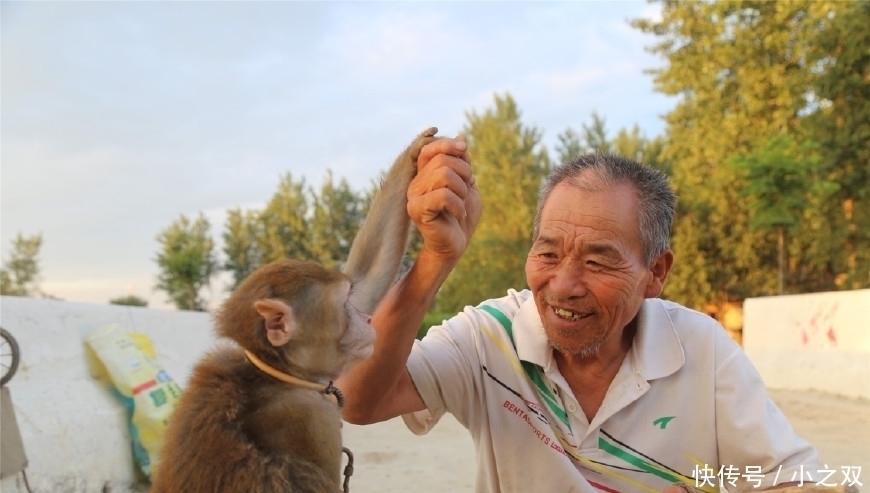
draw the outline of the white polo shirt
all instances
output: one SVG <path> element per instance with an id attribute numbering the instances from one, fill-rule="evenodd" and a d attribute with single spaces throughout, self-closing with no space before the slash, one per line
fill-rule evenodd
<path id="1" fill-rule="evenodd" d="M 762 379 L 747 357 L 713 318 L 662 299 L 646 299 L 641 307 L 636 338 L 595 417 L 590 424 L 556 365 L 530 291 L 509 291 L 507 297 L 488 301 L 432 328 L 423 340 L 416 342 L 406 366 L 428 410 L 403 416 L 407 426 L 417 434 L 424 434 L 448 411 L 471 432 L 477 452 L 476 492 L 661 492 L 667 485 L 681 480 L 709 493 L 723 486 L 731 493 L 766 488 L 778 483 L 816 478 L 818 457 L 814 449 L 796 434 L 778 408 L 767 395 Z"/>

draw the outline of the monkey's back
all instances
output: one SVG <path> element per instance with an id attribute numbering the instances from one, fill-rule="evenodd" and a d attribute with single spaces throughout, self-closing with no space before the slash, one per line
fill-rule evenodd
<path id="1" fill-rule="evenodd" d="M 288 391 L 286 384 L 274 380 L 252 366 L 240 348 L 225 346 L 208 353 L 193 369 L 188 385 L 170 419 L 150 493 L 234 493 L 337 492 L 338 477 L 333 477 L 306 456 L 307 451 L 289 447 L 278 436 L 277 443 L 269 443 L 263 430 L 251 425 L 257 419 L 272 421 L 280 416 L 263 416 L 264 412 L 274 411 L 268 403 L 282 400 L 277 396 Z M 291 418 L 295 410 L 279 409 Z M 274 432 L 280 434 L 281 424 L 276 424 Z M 338 446 L 339 462 L 341 450 L 339 430 Z"/>

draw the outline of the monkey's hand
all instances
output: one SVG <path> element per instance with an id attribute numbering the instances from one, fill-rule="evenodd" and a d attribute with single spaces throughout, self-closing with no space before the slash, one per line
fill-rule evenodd
<path id="1" fill-rule="evenodd" d="M 430 142 L 421 148 L 417 161 L 417 175 L 412 181 L 408 189 L 408 213 L 424 239 L 424 251 L 440 260 L 456 263 L 465 251 L 478 224 L 482 208 L 480 195 L 475 182 L 464 137 L 460 136 L 454 139 L 443 138 Z"/>
<path id="2" fill-rule="evenodd" d="M 410 145 L 406 151 L 410 162 L 417 166 L 417 162 L 419 158 L 422 148 L 436 139 L 436 135 L 438 131 L 438 127 L 431 127 L 420 133 Z M 414 169 L 415 173 L 418 170 Z"/>

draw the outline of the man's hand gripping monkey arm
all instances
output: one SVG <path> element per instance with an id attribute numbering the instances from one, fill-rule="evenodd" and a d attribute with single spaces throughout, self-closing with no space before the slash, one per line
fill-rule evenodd
<path id="1" fill-rule="evenodd" d="M 344 418 L 350 423 L 364 424 L 382 421 L 400 415 L 426 408 L 405 367 L 419 326 L 440 287 L 466 250 L 480 218 L 481 200 L 473 176 L 465 139 L 460 136 L 455 139 L 441 138 L 424 146 L 418 158 L 418 172 L 408 189 L 408 213 L 423 237 L 424 246 L 412 267 L 391 289 L 373 313 L 372 322 L 377 334 L 373 355 L 359 364 L 338 380 L 345 397 Z"/>

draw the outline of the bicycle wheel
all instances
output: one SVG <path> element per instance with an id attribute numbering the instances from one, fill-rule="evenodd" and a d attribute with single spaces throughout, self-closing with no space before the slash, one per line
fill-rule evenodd
<path id="1" fill-rule="evenodd" d="M 0 377 L 0 386 L 5 385 L 14 375 L 17 371 L 20 359 L 20 349 L 16 340 L 7 330 L 0 328 L 0 336 L 2 336 L 2 340 L 0 340 L 0 366 L 2 370 L 2 377 Z"/>

